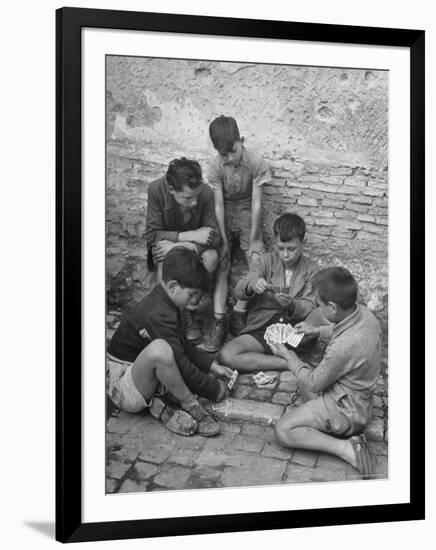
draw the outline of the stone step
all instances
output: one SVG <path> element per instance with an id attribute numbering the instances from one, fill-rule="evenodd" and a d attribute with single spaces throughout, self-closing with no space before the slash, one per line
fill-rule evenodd
<path id="1" fill-rule="evenodd" d="M 284 407 L 279 405 L 245 399 L 228 398 L 222 402 L 216 404 L 212 404 L 212 410 L 217 419 L 229 422 L 249 422 L 266 426 L 271 426 L 277 422 L 282 416 L 284 411 Z"/>
<path id="2" fill-rule="evenodd" d="M 227 422 L 232 422 L 243 423 L 249 422 L 255 424 L 266 426 L 273 426 L 284 414 L 286 407 L 280 405 L 245 399 L 229 398 L 220 403 L 212 404 L 212 410 L 215 417 L 219 420 Z M 370 422 L 365 432 L 368 440 L 378 442 L 387 441 L 387 431 L 385 432 L 385 428 L 383 420 L 379 418 L 373 418 Z"/>

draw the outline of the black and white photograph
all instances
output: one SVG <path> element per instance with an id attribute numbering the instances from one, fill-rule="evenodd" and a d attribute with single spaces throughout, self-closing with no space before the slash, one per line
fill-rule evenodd
<path id="1" fill-rule="evenodd" d="M 366 481 L 371 484 L 388 478 L 389 404 L 388 386 L 389 168 L 389 71 L 365 67 L 316 66 L 120 55 L 106 55 L 105 105 L 106 139 L 105 237 L 106 277 L 106 494 L 308 484 Z"/>

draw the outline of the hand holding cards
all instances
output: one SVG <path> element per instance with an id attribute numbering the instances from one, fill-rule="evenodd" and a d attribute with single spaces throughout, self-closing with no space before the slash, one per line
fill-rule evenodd
<path id="1" fill-rule="evenodd" d="M 293 327 L 289 322 L 288 324 L 282 323 L 275 323 L 267 328 L 264 335 L 265 340 L 269 345 L 274 344 L 288 344 L 293 347 L 297 347 L 301 341 L 304 336 L 304 333 L 296 333 Z"/>

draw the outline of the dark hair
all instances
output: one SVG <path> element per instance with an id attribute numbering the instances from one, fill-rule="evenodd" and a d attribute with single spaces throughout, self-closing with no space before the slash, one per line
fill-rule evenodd
<path id="1" fill-rule="evenodd" d="M 200 164 L 196 161 L 181 157 L 183 158 L 171 160 L 167 170 L 166 177 L 167 184 L 172 187 L 177 191 L 181 191 L 184 185 L 192 189 L 197 188 L 202 182 L 202 172 Z"/>
<path id="2" fill-rule="evenodd" d="M 288 242 L 297 237 L 301 242 L 304 240 L 306 229 L 306 225 L 303 219 L 298 215 L 294 213 L 284 213 L 275 220 L 273 228 L 274 235 L 279 238 L 283 242 Z"/>
<path id="3" fill-rule="evenodd" d="M 236 141 L 240 141 L 240 136 L 238 127 L 236 121 L 233 117 L 229 117 L 221 115 L 212 122 L 209 127 L 209 132 L 211 140 L 215 148 L 216 149 L 221 152 L 227 152 L 231 151 Z"/>
<path id="4" fill-rule="evenodd" d="M 180 247 L 175 247 L 168 252 L 163 262 L 162 271 L 162 278 L 165 283 L 174 280 L 183 288 L 199 289 L 203 291 L 207 291 L 208 274 L 200 257 L 195 251 Z"/>
<path id="5" fill-rule="evenodd" d="M 338 305 L 341 309 L 346 310 L 351 308 L 356 302 L 358 289 L 357 284 L 352 274 L 346 268 L 340 267 L 329 267 L 320 271 L 316 277 L 314 284 L 320 299 L 325 303 L 332 302 Z"/>

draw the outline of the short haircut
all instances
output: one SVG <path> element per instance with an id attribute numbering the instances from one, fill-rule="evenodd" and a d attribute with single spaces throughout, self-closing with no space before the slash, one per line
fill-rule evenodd
<path id="1" fill-rule="evenodd" d="M 297 237 L 301 242 L 304 240 L 306 229 L 306 225 L 303 219 L 298 215 L 294 213 L 286 213 L 279 216 L 274 223 L 273 230 L 275 237 L 280 239 L 283 242 L 288 242 Z"/>
<path id="2" fill-rule="evenodd" d="M 236 141 L 240 141 L 240 136 L 238 126 L 236 121 L 233 117 L 221 115 L 212 122 L 209 127 L 209 132 L 211 140 L 216 150 L 224 152 L 228 152 L 231 151 Z"/>
<path id="3" fill-rule="evenodd" d="M 320 299 L 325 303 L 332 302 L 338 305 L 341 309 L 346 310 L 351 308 L 356 302 L 358 289 L 356 281 L 353 276 L 346 268 L 340 267 L 328 267 L 319 272 L 315 279 L 314 285 L 318 293 Z"/>
<path id="4" fill-rule="evenodd" d="M 208 274 L 200 257 L 195 251 L 180 247 L 175 247 L 167 253 L 163 262 L 162 271 L 162 278 L 165 283 L 174 280 L 183 288 L 199 289 L 203 291 L 207 290 Z"/>
<path id="5" fill-rule="evenodd" d="M 183 158 L 171 160 L 167 170 L 166 177 L 167 184 L 172 187 L 177 191 L 181 191 L 184 185 L 192 189 L 197 188 L 202 182 L 202 172 L 200 164 L 196 161 L 181 157 Z"/>

